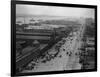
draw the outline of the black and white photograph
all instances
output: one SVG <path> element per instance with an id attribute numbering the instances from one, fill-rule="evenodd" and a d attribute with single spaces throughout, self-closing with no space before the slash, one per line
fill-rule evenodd
<path id="1" fill-rule="evenodd" d="M 97 54 L 96 47 L 96 38 L 95 40 L 96 35 L 95 8 L 77 7 L 66 7 L 56 6 L 38 5 L 18 4 L 16 4 L 16 20 L 15 24 L 16 32 L 16 42 L 15 40 L 16 48 L 16 52 L 15 50 L 16 56 L 16 73 L 31 73 L 57 71 L 67 71 L 80 70 L 84 70 L 95 69 L 96 65 L 96 52 Z"/>

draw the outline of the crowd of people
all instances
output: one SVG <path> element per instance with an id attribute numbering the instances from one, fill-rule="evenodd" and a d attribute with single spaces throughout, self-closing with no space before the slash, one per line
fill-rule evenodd
<path id="1" fill-rule="evenodd" d="M 53 47 L 53 51 L 49 50 L 43 54 L 41 55 L 40 59 L 38 59 L 34 61 L 31 62 L 26 69 L 30 70 L 31 68 L 31 70 L 35 68 L 33 67 L 41 61 L 42 63 L 46 63 L 46 62 L 51 60 L 57 57 L 61 58 L 63 55 L 57 55 L 61 52 L 65 52 L 66 54 L 66 56 L 72 56 L 73 53 L 74 55 L 73 51 L 69 51 L 65 49 L 68 47 L 66 45 L 66 48 L 62 47 L 66 42 L 68 40 L 65 39 L 63 39 L 60 41 L 51 48 L 52 49 Z M 82 53 L 79 52 L 74 54 L 76 55 L 77 56 L 78 56 Z M 62 48 L 64 49 L 61 49 Z"/>

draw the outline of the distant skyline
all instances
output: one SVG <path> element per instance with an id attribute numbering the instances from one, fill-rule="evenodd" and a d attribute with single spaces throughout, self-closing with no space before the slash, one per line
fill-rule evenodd
<path id="1" fill-rule="evenodd" d="M 72 7 L 61 7 L 51 6 L 47 6 L 33 5 L 29 5 L 17 4 L 16 7 L 16 15 L 44 15 L 53 16 L 57 16 L 72 17 L 85 17 L 94 18 L 94 13 L 95 15 L 94 10 L 95 9 L 85 8 L 78 8 L 74 7 L 76 8 Z"/>

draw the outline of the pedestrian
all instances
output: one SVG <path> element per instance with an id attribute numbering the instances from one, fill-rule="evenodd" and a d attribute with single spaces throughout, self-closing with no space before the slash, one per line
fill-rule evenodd
<path id="1" fill-rule="evenodd" d="M 62 50 L 65 51 L 65 49 Z"/>
<path id="2" fill-rule="evenodd" d="M 70 53 L 66 52 L 67 55 Z"/>

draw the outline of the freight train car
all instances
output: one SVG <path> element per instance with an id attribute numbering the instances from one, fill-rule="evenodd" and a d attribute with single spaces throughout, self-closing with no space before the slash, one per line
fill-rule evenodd
<path id="1" fill-rule="evenodd" d="M 21 71 L 26 64 L 27 66 L 27 62 L 28 63 L 33 59 L 34 59 L 39 56 L 40 48 L 38 47 L 34 47 L 36 48 L 30 48 L 29 52 L 28 50 L 26 55 L 24 51 L 24 55 L 23 53 L 21 56 L 16 57 L 16 68 L 17 72 Z"/>

